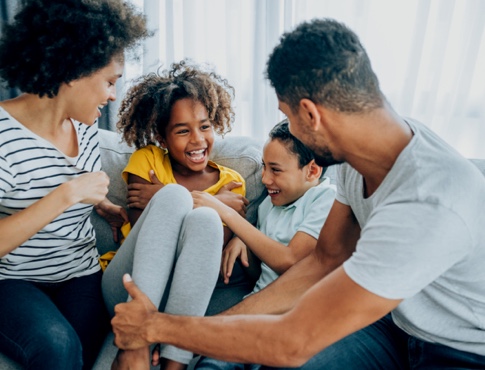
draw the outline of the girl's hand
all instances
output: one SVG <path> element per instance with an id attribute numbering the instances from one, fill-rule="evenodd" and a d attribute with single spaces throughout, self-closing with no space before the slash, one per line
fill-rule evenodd
<path id="1" fill-rule="evenodd" d="M 127 188 L 128 192 L 127 201 L 128 207 L 133 208 L 144 209 L 156 192 L 162 188 L 165 185 L 159 181 L 155 174 L 153 170 L 150 170 L 149 175 L 151 182 L 150 184 L 138 183 L 130 183 Z"/>
<path id="2" fill-rule="evenodd" d="M 222 254 L 221 267 L 221 273 L 225 284 L 228 284 L 230 278 L 232 274 L 234 264 L 237 258 L 240 258 L 241 262 L 245 267 L 249 267 L 248 254 L 247 247 L 239 238 L 235 236 L 228 243 L 224 249 Z"/>
<path id="3" fill-rule="evenodd" d="M 106 220 L 111 227 L 113 234 L 113 238 L 115 242 L 119 242 L 119 230 L 124 223 L 128 221 L 128 215 L 126 210 L 122 207 L 114 204 L 109 200 L 106 197 L 102 202 L 98 203 L 94 208 L 99 215 L 106 219 Z"/>
<path id="4" fill-rule="evenodd" d="M 231 181 L 231 182 L 223 186 L 219 190 L 214 196 L 223 203 L 237 212 L 243 217 L 246 218 L 246 209 L 249 204 L 248 199 L 243 196 L 232 191 L 234 189 L 242 186 L 242 183 L 240 182 Z"/>

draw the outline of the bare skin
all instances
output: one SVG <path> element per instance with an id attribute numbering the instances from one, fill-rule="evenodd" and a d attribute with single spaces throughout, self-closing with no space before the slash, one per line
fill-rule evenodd
<path id="1" fill-rule="evenodd" d="M 181 317 L 158 313 L 129 277 L 125 277 L 125 287 L 133 298 L 131 302 L 118 305 L 115 309 L 116 314 L 112 321 L 116 344 L 122 348 L 137 348 L 156 342 L 168 343 L 207 356 L 227 361 L 263 364 L 273 366 L 300 366 L 318 352 L 345 336 L 373 323 L 396 307 L 401 301 L 382 298 L 366 290 L 352 281 L 340 265 L 354 252 L 361 231 L 350 208 L 336 200 L 318 240 L 315 251 L 291 268 L 271 285 L 219 316 L 198 318 L 194 317 Z M 392 167 L 398 156 L 412 138 L 412 132 L 402 119 L 387 105 L 367 113 L 350 115 L 330 110 L 307 99 L 301 99 L 297 113 L 293 114 L 287 105 L 280 101 L 280 109 L 288 116 L 292 133 L 314 150 L 324 147 L 329 149 L 336 159 L 347 162 L 363 175 L 366 186 L 366 196 L 372 195 Z"/>

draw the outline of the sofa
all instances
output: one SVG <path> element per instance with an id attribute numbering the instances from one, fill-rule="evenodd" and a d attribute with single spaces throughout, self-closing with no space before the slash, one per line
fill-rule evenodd
<path id="1" fill-rule="evenodd" d="M 237 170 L 245 179 L 247 190 L 247 197 L 250 203 L 247 209 L 247 219 L 254 223 L 257 215 L 257 207 L 266 194 L 265 189 L 261 182 L 261 157 L 263 140 L 257 140 L 247 137 L 233 137 L 217 138 L 211 154 L 211 159 L 220 164 Z M 116 133 L 100 129 L 100 147 L 102 167 L 110 178 L 108 197 L 113 203 L 126 206 L 126 197 L 127 193 L 126 186 L 121 177 L 121 173 L 134 149 L 125 144 Z M 236 266 L 230 286 L 223 285 L 222 280 L 218 282 L 206 314 L 211 315 L 224 310 L 241 300 L 243 296 L 251 291 L 254 283 L 245 274 L 240 266 Z M 91 219 L 96 231 L 97 245 L 100 255 L 112 250 L 116 250 L 118 246 L 113 240 L 111 229 L 104 219 L 93 212 Z M 117 351 L 113 344 L 113 335 L 111 332 L 107 337 L 95 364 L 92 370 L 109 370 L 112 361 Z M 0 352 L 0 370 L 20 370 L 24 368 Z"/>
<path id="2" fill-rule="evenodd" d="M 247 194 L 250 204 L 247 210 L 247 217 L 249 221 L 255 223 L 258 205 L 266 195 L 265 189 L 261 182 L 261 156 L 264 139 L 258 140 L 246 137 L 230 137 L 219 139 L 215 142 L 211 157 L 217 163 L 237 170 L 246 179 Z M 126 186 L 120 175 L 132 152 L 132 148 L 121 142 L 120 137 L 115 133 L 100 129 L 100 147 L 103 170 L 110 176 L 110 184 L 108 198 L 114 203 L 126 206 Z M 231 306 L 241 300 L 243 296 L 251 291 L 253 282 L 246 277 L 241 267 L 236 264 L 230 286 L 225 285 L 220 281 L 218 282 L 206 314 L 210 315 L 215 314 Z M 105 221 L 95 213 L 92 214 L 92 221 L 96 231 L 98 251 L 102 254 L 111 250 L 115 250 L 118 246 L 113 242 L 111 230 Z M 109 333 L 92 370 L 108 370 L 117 350 L 113 343 L 113 334 Z M 22 366 L 0 353 L 0 370 L 22 370 Z M 471 159 L 471 160 L 485 176 L 485 159 Z M 332 179 L 335 183 L 335 167 L 330 167 L 325 174 Z"/>

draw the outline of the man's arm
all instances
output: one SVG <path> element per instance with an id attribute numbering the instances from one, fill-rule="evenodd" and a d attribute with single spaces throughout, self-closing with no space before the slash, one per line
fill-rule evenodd
<path id="1" fill-rule="evenodd" d="M 320 233 L 315 250 L 306 257 L 294 265 L 276 280 L 261 291 L 246 298 L 243 301 L 222 313 L 223 315 L 238 314 L 282 313 L 290 309 L 303 293 L 349 258 L 353 252 L 360 234 L 360 228 L 349 206 L 335 200 L 327 219 Z"/>
<path id="2" fill-rule="evenodd" d="M 199 317 L 175 316 L 159 313 L 144 294 L 131 282 L 125 281 L 125 287 L 133 298 L 131 302 L 118 305 L 115 309 L 116 314 L 112 321 L 115 337 L 115 344 L 124 349 L 133 349 L 157 342 L 169 344 L 206 356 L 232 362 L 255 363 L 273 366 L 300 366 L 320 351 L 344 337 L 378 320 L 397 306 L 401 300 L 391 300 L 380 297 L 366 290 L 351 280 L 344 271 L 343 267 L 339 267 L 306 292 L 291 310 L 282 315 L 246 315 Z"/>

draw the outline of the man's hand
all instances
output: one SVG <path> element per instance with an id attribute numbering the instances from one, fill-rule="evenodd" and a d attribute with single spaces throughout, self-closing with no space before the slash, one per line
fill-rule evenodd
<path id="1" fill-rule="evenodd" d="M 132 300 L 127 303 L 122 303 L 115 306 L 115 315 L 111 322 L 115 338 L 114 342 L 117 347 L 126 350 L 133 350 L 149 346 L 150 344 L 146 338 L 146 334 L 150 317 L 159 311 L 150 300 L 135 284 L 129 274 L 123 275 L 123 283 Z"/>
<path id="2" fill-rule="evenodd" d="M 128 221 L 128 215 L 126 210 L 122 207 L 118 205 L 113 204 L 109 199 L 105 198 L 103 201 L 94 206 L 96 212 L 106 220 L 110 226 L 112 230 L 113 234 L 113 238 L 115 242 L 119 242 L 119 230 L 124 223 Z"/>
<path id="3" fill-rule="evenodd" d="M 247 247 L 239 238 L 235 236 L 230 240 L 226 246 L 223 251 L 221 263 L 221 273 L 225 284 L 228 284 L 233 270 L 234 264 L 237 258 L 240 258 L 242 265 L 249 268 L 248 254 Z"/>
<path id="4" fill-rule="evenodd" d="M 239 194 L 233 192 L 231 190 L 242 186 L 242 183 L 233 181 L 220 188 L 218 192 L 214 196 L 223 203 L 233 209 L 237 211 L 242 217 L 246 218 L 246 209 L 250 202 L 243 196 Z"/>
<path id="5" fill-rule="evenodd" d="M 127 188 L 128 188 L 127 205 L 132 208 L 144 209 L 156 192 L 162 188 L 165 185 L 159 181 L 155 174 L 153 170 L 150 170 L 149 173 L 151 184 L 134 183 L 130 183 Z"/>

